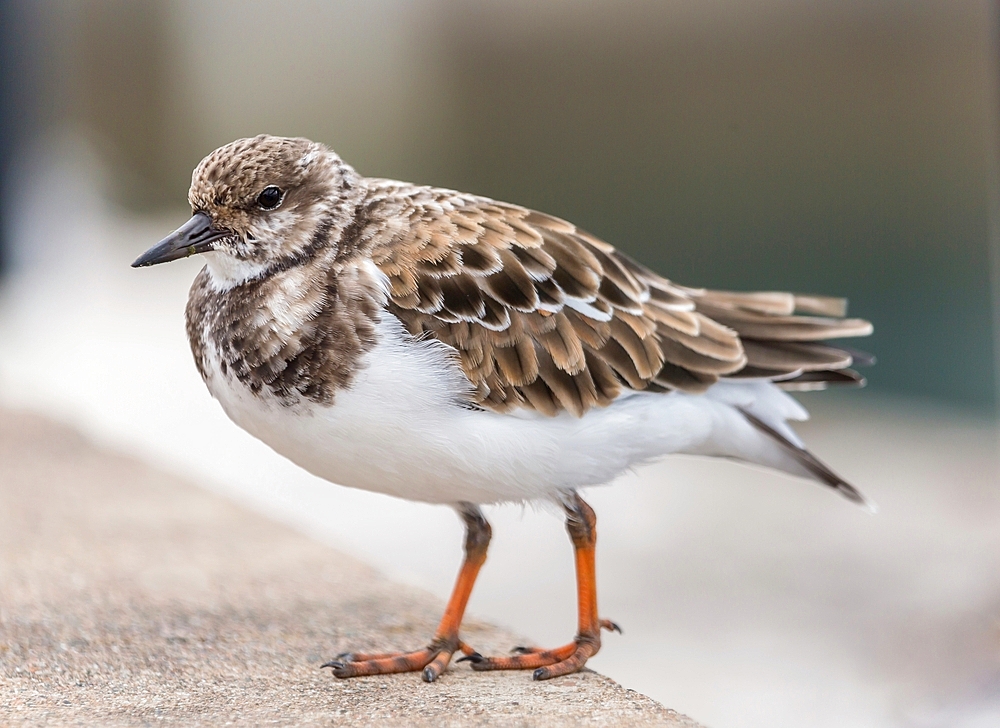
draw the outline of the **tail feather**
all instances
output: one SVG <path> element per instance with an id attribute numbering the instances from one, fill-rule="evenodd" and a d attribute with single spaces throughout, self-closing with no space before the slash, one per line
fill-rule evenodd
<path id="1" fill-rule="evenodd" d="M 874 503 L 863 496 L 857 489 L 835 473 L 825 464 L 804 448 L 797 445 L 775 429 L 743 408 L 737 408 L 750 424 L 774 440 L 801 465 L 804 469 L 810 473 L 819 481 L 833 488 L 850 500 L 864 507 L 872 513 L 877 512 L 877 507 Z"/>

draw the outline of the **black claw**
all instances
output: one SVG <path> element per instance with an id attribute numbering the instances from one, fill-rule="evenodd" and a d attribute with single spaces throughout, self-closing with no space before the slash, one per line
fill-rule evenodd
<path id="1" fill-rule="evenodd" d="M 320 669 L 327 668 L 327 667 L 332 668 L 335 670 L 344 668 L 346 665 L 342 662 L 334 660 L 326 663 L 320 666 Z"/>
<path id="2" fill-rule="evenodd" d="M 532 652 L 531 648 L 523 646 L 514 646 L 510 651 L 511 653 L 516 654 L 528 654 Z"/>
<path id="3" fill-rule="evenodd" d="M 610 630 L 608 631 L 613 631 L 619 634 L 623 634 L 623 630 L 618 624 L 614 622 L 610 622 Z"/>
<path id="4" fill-rule="evenodd" d="M 426 682 L 430 683 L 435 681 L 438 676 L 432 668 L 429 666 L 424 668 L 422 672 L 422 679 Z"/>
<path id="5" fill-rule="evenodd" d="M 547 670 L 543 667 L 539 667 L 533 672 L 532 679 L 536 681 L 542 680 L 547 677 Z"/>
<path id="6" fill-rule="evenodd" d="M 484 661 L 486 659 L 479 653 L 474 651 L 474 653 L 464 656 L 454 662 L 459 663 L 467 661 L 477 664 Z"/>

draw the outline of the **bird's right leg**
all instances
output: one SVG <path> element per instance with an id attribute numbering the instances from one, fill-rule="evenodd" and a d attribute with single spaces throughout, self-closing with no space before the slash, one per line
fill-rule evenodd
<path id="1" fill-rule="evenodd" d="M 372 653 L 346 653 L 322 666 L 331 667 L 335 676 L 341 678 L 381 674 L 422 671 L 422 679 L 431 683 L 446 669 L 454 652 L 461 651 L 466 655 L 476 655 L 475 651 L 459 639 L 459 630 L 466 606 L 479 571 L 485 561 L 491 536 L 491 528 L 477 505 L 465 503 L 457 509 L 466 526 L 465 557 L 446 609 L 432 641 L 426 648 L 414 652 Z"/>

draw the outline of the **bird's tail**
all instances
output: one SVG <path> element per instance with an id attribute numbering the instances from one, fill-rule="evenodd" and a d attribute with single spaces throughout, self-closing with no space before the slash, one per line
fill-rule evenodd
<path id="1" fill-rule="evenodd" d="M 873 513 L 877 511 L 877 506 L 871 501 L 861 494 L 859 490 L 838 475 L 808 450 L 793 442 L 780 432 L 743 408 L 737 408 L 743 416 L 755 428 L 772 439 L 806 471 L 820 482 L 833 488 L 850 500 L 862 506 Z"/>

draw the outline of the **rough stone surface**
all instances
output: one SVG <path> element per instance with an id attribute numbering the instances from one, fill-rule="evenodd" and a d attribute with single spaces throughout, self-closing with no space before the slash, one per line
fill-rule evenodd
<path id="1" fill-rule="evenodd" d="M 412 649 L 425 644 L 443 607 L 430 595 L 386 581 L 367 566 L 227 501 L 132 460 L 98 450 L 71 431 L 31 415 L 0 411 L 0 724 L 5 725 L 381 725 L 543 726 L 620 725 L 697 727 L 694 722 L 591 671 L 537 684 L 524 672 L 477 674 L 464 665 L 454 666 L 431 686 L 411 674 L 340 681 L 318 667 L 324 660 L 349 649 Z M 463 637 L 482 651 L 502 651 L 523 640 L 487 624 L 468 618 Z"/>

